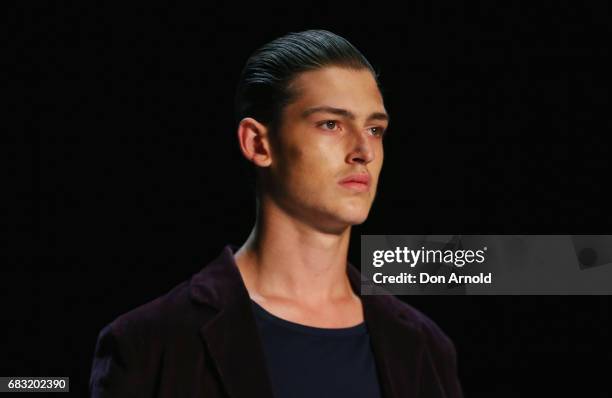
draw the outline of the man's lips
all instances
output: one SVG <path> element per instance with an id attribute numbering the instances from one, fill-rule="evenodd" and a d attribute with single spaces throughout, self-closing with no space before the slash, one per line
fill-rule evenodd
<path id="1" fill-rule="evenodd" d="M 363 192 L 368 190 L 370 185 L 370 178 L 368 174 L 362 173 L 358 173 L 356 174 L 352 174 L 345 178 L 340 181 L 339 184 L 346 188 L 347 188 Z"/>

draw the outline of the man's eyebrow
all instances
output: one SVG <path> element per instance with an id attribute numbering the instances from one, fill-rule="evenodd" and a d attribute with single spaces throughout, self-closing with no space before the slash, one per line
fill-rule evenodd
<path id="1" fill-rule="evenodd" d="M 302 118 L 308 118 L 312 113 L 322 112 L 335 114 L 353 120 L 357 119 L 356 118 L 355 114 L 348 110 L 329 106 L 320 106 L 308 108 L 302 112 Z M 388 114 L 383 112 L 374 112 L 368 116 L 367 120 L 383 120 L 389 122 L 390 118 Z"/>

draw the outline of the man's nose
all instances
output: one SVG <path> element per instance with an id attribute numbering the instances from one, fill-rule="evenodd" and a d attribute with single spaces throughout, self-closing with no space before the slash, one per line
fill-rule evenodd
<path id="1" fill-rule="evenodd" d="M 350 144 L 350 151 L 348 155 L 348 159 L 349 163 L 359 163 L 368 164 L 373 160 L 375 155 L 373 145 L 366 132 L 356 129 L 352 131 L 351 137 L 352 137 Z"/>

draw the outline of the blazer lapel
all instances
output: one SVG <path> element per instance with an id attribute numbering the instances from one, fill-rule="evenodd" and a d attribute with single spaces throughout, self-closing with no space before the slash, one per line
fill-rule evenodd
<path id="1" fill-rule="evenodd" d="M 192 279 L 192 298 L 212 306 L 218 310 L 217 314 L 199 329 L 200 334 L 215 364 L 226 391 L 232 398 L 273 397 L 273 392 L 266 365 L 264 353 L 256 323 L 250 305 L 250 299 L 233 258 L 233 253 L 238 247 L 228 244 L 219 257 L 206 267 Z"/>
<path id="2" fill-rule="evenodd" d="M 370 335 L 370 339 L 384 398 L 400 398 L 417 397 L 419 393 L 419 382 L 425 342 L 419 327 L 404 316 L 394 300 L 399 300 L 393 296 L 377 295 L 361 295 L 361 274 L 352 264 L 348 263 L 348 275 L 354 290 L 361 298 L 364 311 L 364 317 Z"/>

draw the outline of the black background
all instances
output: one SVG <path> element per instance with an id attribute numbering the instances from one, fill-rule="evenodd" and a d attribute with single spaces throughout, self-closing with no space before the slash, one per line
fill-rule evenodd
<path id="1" fill-rule="evenodd" d="M 392 119 L 385 143 L 385 158 L 377 199 L 366 223 L 353 228 L 349 260 L 359 265 L 359 234 L 551 234 L 610 233 L 610 162 L 609 11 L 606 6 L 581 9 L 566 4 L 548 7 L 487 5 L 475 10 L 413 8 L 399 13 L 377 7 L 357 13 L 295 5 L 291 21 L 287 10 L 270 11 L 261 17 L 232 4 L 196 8 L 91 8 L 50 5 L 14 11 L 14 69 L 27 77 L 16 81 L 27 113 L 23 126 L 34 134 L 34 153 L 15 153 L 15 165 L 33 165 L 30 177 L 20 182 L 16 198 L 26 205 L 19 232 L 34 233 L 34 244 L 10 259 L 3 271 L 3 317 L 8 323 L 0 370 L 4 376 L 69 376 L 74 394 L 85 396 L 97 332 L 115 317 L 162 294 L 201 269 L 227 242 L 242 244 L 254 223 L 254 205 L 235 135 L 232 100 L 238 75 L 250 53 L 266 42 L 292 31 L 327 29 L 350 40 L 380 72 L 386 107 Z M 610 298 L 593 296 L 401 297 L 433 318 L 455 342 L 459 355 L 460 374 L 467 397 L 536 396 L 577 392 L 582 396 L 610 396 Z"/>

